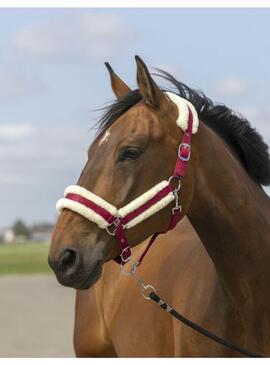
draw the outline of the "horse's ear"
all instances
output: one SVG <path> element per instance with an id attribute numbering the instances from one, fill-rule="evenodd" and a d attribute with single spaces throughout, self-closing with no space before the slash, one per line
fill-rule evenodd
<path id="1" fill-rule="evenodd" d="M 140 93 L 144 99 L 145 103 L 152 108 L 156 109 L 160 109 L 164 104 L 167 100 L 163 92 L 159 88 L 152 78 L 146 65 L 139 56 L 134 56 L 137 64 L 137 81 Z"/>
<path id="2" fill-rule="evenodd" d="M 131 90 L 126 84 L 123 80 L 120 79 L 120 78 L 114 71 L 108 62 L 105 62 L 105 65 L 109 72 L 110 77 L 111 81 L 111 84 L 113 91 L 118 99 L 122 98 L 123 97 L 130 92 L 131 92 Z"/>

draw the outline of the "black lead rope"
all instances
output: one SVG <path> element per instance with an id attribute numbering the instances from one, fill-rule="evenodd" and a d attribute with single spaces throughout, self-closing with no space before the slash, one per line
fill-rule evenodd
<path id="1" fill-rule="evenodd" d="M 186 325 L 190 327 L 194 330 L 209 338 L 218 343 L 233 350 L 243 354 L 249 357 L 259 358 L 263 357 L 263 356 L 253 352 L 248 351 L 231 343 L 231 342 L 225 340 L 200 326 L 189 320 L 169 306 L 167 303 L 160 299 L 160 297 L 154 292 L 149 293 L 149 298 L 153 301 L 157 303 L 161 308 L 165 310 L 174 317 Z"/>

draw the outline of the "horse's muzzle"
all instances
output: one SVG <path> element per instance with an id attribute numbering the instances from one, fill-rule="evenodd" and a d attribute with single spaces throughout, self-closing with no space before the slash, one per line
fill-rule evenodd
<path id="1" fill-rule="evenodd" d="M 77 249 L 71 248 L 65 248 L 59 255 L 57 259 L 55 259 L 49 256 L 48 259 L 48 263 L 55 273 L 56 277 L 60 284 L 77 289 L 85 290 L 89 288 L 97 282 L 101 275 L 103 263 L 102 260 L 93 259 L 91 264 L 86 266 L 83 260 L 83 256 Z"/>

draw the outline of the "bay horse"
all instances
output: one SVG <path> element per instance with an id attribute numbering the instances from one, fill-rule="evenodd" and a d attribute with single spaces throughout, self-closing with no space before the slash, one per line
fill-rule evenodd
<path id="1" fill-rule="evenodd" d="M 269 198 L 260 185 L 270 184 L 270 161 L 267 146 L 256 130 L 251 127 L 248 121 L 225 106 L 215 104 L 201 92 L 192 89 L 163 71 L 162 76 L 174 86 L 174 93 L 188 101 L 196 108 L 200 121 L 198 133 L 192 136 L 192 152 L 179 194 L 184 218 L 175 229 L 159 237 L 156 244 L 149 252 L 139 271 L 144 280 L 155 286 L 162 297 L 189 318 L 220 336 L 238 345 L 266 356 L 270 356 L 270 244 L 269 240 L 270 224 L 270 207 Z M 176 321 L 157 306 L 144 300 L 140 293 L 136 282 L 129 277 L 119 274 L 119 266 L 112 261 L 122 252 L 114 236 L 77 212 L 64 208 L 60 215 L 53 235 L 49 256 L 49 262 L 61 284 L 77 289 L 74 338 L 76 356 L 115 357 L 144 357 L 175 356 L 194 357 L 239 356 L 239 354 L 211 341 Z M 118 99 L 107 110 L 100 122 L 99 134 L 89 149 L 87 162 L 78 180 L 79 186 L 119 208 L 132 201 L 158 182 L 171 176 L 176 161 L 179 142 L 184 134 L 176 124 L 181 112 L 153 80 L 144 62 L 136 55 L 138 89 L 132 90 L 116 75 L 108 64 L 112 87 Z M 154 233 L 166 231 L 171 218 L 173 202 L 125 232 L 135 257 L 147 246 L 143 241 Z"/>

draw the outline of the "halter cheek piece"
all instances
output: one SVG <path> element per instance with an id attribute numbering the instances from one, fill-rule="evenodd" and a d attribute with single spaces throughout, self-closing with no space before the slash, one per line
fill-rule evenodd
<path id="1" fill-rule="evenodd" d="M 136 268 L 141 263 L 145 255 L 159 234 L 164 233 L 174 228 L 181 219 L 181 206 L 178 200 L 178 193 L 181 187 L 181 178 L 186 174 L 187 163 L 190 159 L 191 149 L 190 145 L 191 139 L 191 135 L 196 133 L 198 128 L 199 122 L 196 110 L 191 103 L 175 94 L 166 91 L 167 97 L 177 106 L 179 114 L 176 123 L 184 132 L 182 141 L 179 146 L 175 168 L 173 175 L 168 179 L 159 183 L 141 195 L 119 210 L 115 207 L 100 197 L 93 193 L 78 185 L 68 186 L 65 191 L 64 198 L 58 200 L 56 207 L 60 213 L 63 208 L 71 210 L 81 215 L 90 221 L 97 224 L 99 228 L 104 229 L 112 236 L 116 236 L 121 252 L 119 256 L 115 258 L 115 261 L 123 266 L 127 261 L 131 260 L 131 251 L 125 234 L 125 230 L 135 226 L 162 209 L 173 201 L 175 201 L 170 222 L 166 231 L 154 233 L 142 255 L 135 264 Z M 174 187 L 175 183 L 178 186 Z"/>

